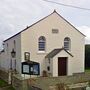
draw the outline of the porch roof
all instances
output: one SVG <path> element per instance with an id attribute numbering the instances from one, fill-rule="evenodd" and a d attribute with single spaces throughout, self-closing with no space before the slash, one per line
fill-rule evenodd
<path id="1" fill-rule="evenodd" d="M 52 58 L 56 55 L 63 50 L 71 56 L 73 57 L 73 55 L 68 51 L 64 48 L 58 48 L 53 50 L 44 57 L 46 58 Z"/>

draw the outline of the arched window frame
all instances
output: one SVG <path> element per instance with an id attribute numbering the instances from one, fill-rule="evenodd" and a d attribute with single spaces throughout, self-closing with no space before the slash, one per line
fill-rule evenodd
<path id="1" fill-rule="evenodd" d="M 70 51 L 71 47 L 71 39 L 69 37 L 65 37 L 64 40 L 64 47 L 65 49 Z"/>
<path id="2" fill-rule="evenodd" d="M 44 36 L 40 36 L 38 39 L 38 51 L 45 51 L 46 47 L 46 38 Z"/>

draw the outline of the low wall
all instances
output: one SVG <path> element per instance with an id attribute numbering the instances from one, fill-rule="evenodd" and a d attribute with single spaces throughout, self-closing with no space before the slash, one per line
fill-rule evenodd
<path id="1" fill-rule="evenodd" d="M 79 83 L 81 83 L 90 82 L 90 73 L 87 73 L 83 74 L 79 74 L 71 76 L 67 76 L 53 77 L 48 77 L 42 78 L 44 77 L 38 78 L 36 79 L 33 85 L 42 89 L 43 90 L 48 90 L 50 86 L 54 86 L 58 84 L 64 83 L 65 85 L 69 85 L 74 84 L 72 85 Z"/>
<path id="2" fill-rule="evenodd" d="M 16 90 L 23 90 L 23 85 L 27 86 L 25 85 L 27 84 L 23 84 L 23 80 L 17 77 L 13 76 L 12 79 L 12 85 L 15 89 Z M 26 90 L 27 90 L 27 89 L 26 88 Z"/>
<path id="3" fill-rule="evenodd" d="M 87 82 L 90 82 L 90 73 L 84 73 L 82 74 L 75 74 L 72 76 L 67 76 L 53 77 L 41 77 L 26 79 L 22 78 L 20 75 L 16 74 L 17 75 L 14 74 L 12 78 L 12 84 L 15 89 L 16 90 L 60 90 L 58 89 L 57 89 L 57 85 L 61 84 L 60 85 L 63 83 L 67 86 L 70 85 L 68 86 L 73 85 L 74 86 L 76 84 L 80 85 L 77 83 L 83 83 L 83 84 Z M 8 81 L 8 72 L 3 72 L 5 71 L 0 70 L 0 78 L 5 79 L 3 80 Z M 31 87 L 32 86 L 34 87 Z"/>
<path id="4" fill-rule="evenodd" d="M 36 79 L 32 78 L 28 79 L 20 78 L 22 77 L 18 75 L 14 75 L 12 79 L 13 79 L 12 82 L 12 84 L 15 89 L 16 90 L 43 90 L 38 87 L 34 86 L 34 84 L 36 81 Z"/>

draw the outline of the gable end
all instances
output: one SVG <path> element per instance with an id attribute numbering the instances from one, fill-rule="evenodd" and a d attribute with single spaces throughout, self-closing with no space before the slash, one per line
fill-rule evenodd
<path id="1" fill-rule="evenodd" d="M 29 26 L 28 26 L 24 29 L 16 34 L 5 40 L 3 41 L 5 42 L 10 39 L 25 31 L 29 28 L 35 25 L 41 21 L 47 18 L 53 14 L 54 13 L 55 13 L 59 16 L 71 26 L 81 34 L 86 37 L 86 36 L 77 29 L 70 23 L 64 18 L 59 14 L 56 12 L 56 11 L 55 9 L 52 13 L 43 18 Z"/>

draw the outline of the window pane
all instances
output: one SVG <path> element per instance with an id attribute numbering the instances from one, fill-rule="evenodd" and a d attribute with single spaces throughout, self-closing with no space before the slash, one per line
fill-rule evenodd
<path id="1" fill-rule="evenodd" d="M 38 45 L 40 46 L 38 47 L 40 51 L 44 51 L 45 49 L 45 37 L 41 36 L 39 39 Z"/>
<path id="2" fill-rule="evenodd" d="M 69 39 L 68 37 L 64 39 L 64 47 L 66 50 L 70 50 L 70 37 Z"/>

